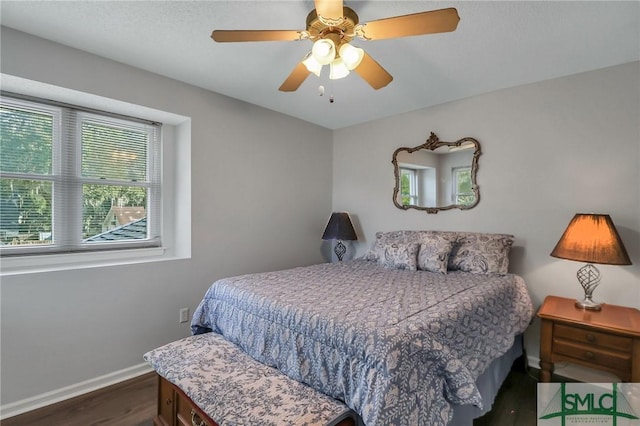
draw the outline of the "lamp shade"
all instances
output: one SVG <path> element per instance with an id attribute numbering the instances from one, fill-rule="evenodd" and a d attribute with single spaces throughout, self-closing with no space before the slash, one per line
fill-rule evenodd
<path id="1" fill-rule="evenodd" d="M 331 216 L 322 237 L 323 240 L 329 240 L 333 239 L 342 240 L 358 240 L 348 213 L 346 212 L 333 212 Z"/>
<path id="2" fill-rule="evenodd" d="M 347 76 L 350 72 L 346 65 L 342 59 L 343 58 L 336 58 L 330 65 L 330 71 L 329 78 L 333 80 L 343 78 Z"/>
<path id="3" fill-rule="evenodd" d="M 308 71 L 313 73 L 317 76 L 319 77 L 321 73 L 322 68 L 322 64 L 319 63 L 312 54 L 313 53 L 309 52 L 302 62 L 304 64 Z"/>
<path id="4" fill-rule="evenodd" d="M 630 265 L 631 262 L 623 243 L 609 215 L 597 214 L 576 214 L 571 221 L 557 244 L 551 253 L 553 257 L 589 263 L 619 265 Z"/>
<path id="5" fill-rule="evenodd" d="M 343 43 L 339 49 L 339 54 L 348 69 L 352 70 L 358 67 L 362 61 L 364 57 L 364 53 L 363 49 L 355 47 L 348 43 Z"/>
<path id="6" fill-rule="evenodd" d="M 312 54 L 318 63 L 322 65 L 328 65 L 333 61 L 336 56 L 336 49 L 334 41 L 329 38 L 320 39 L 315 41 L 312 47 Z"/>

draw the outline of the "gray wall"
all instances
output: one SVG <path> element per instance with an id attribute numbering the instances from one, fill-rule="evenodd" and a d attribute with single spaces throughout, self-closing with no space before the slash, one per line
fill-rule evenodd
<path id="1" fill-rule="evenodd" d="M 516 237 L 511 270 L 524 276 L 536 305 L 548 294 L 576 297 L 582 292 L 574 277 L 579 263 L 550 258 L 549 253 L 575 212 L 611 213 L 635 265 L 628 267 L 602 266 L 603 283 L 596 293 L 601 301 L 640 307 L 640 64 L 635 63 L 496 92 L 332 132 L 292 118 L 175 81 L 10 30 L 2 30 L 2 72 L 192 117 L 192 259 L 188 260 L 3 277 L 0 289 L 2 400 L 3 405 L 89 380 L 140 364 L 143 352 L 189 334 L 186 324 L 178 324 L 178 309 L 184 306 L 194 308 L 211 282 L 220 277 L 322 262 L 320 237 L 331 210 L 350 210 L 361 240 L 355 244 L 360 254 L 371 244 L 375 231 L 399 229 L 442 229 L 513 233 Z M 421 145 L 432 130 L 445 142 L 472 135 L 483 145 L 478 180 L 481 190 L 481 203 L 471 211 L 446 211 L 436 215 L 395 209 L 392 202 L 393 176 L 390 157 L 396 147 Z M 537 358 L 538 322 L 527 333 L 528 354 Z M 240 166 L 246 176 L 233 187 L 229 179 Z"/>
<path id="2" fill-rule="evenodd" d="M 272 270 L 321 262 L 321 236 L 331 211 L 331 131 L 296 119 L 79 51 L 8 29 L 2 29 L 2 72 L 13 75 L 192 117 L 191 177 L 192 187 L 192 259 L 186 260 L 1 277 L 1 361 L 3 405 L 64 387 L 143 363 L 142 354 L 155 347 L 189 334 L 187 324 L 178 324 L 178 308 L 190 307 L 192 312 L 208 287 L 215 279 L 247 272 Z"/>
<path id="3" fill-rule="evenodd" d="M 516 236 L 510 270 L 523 276 L 536 306 L 549 294 L 575 298 L 583 294 L 574 274 L 582 263 L 551 258 L 549 254 L 575 213 L 605 213 L 611 215 L 632 260 L 633 266 L 599 266 L 604 279 L 594 295 L 597 300 L 640 308 L 640 63 L 636 62 L 610 68 L 499 91 L 334 131 L 333 209 L 350 211 L 364 237 L 357 245 L 360 255 L 372 243 L 375 232 L 402 229 L 431 229 L 510 233 Z M 479 140 L 483 153 L 479 159 L 478 181 L 482 198 L 476 208 L 466 211 L 447 211 L 432 215 L 412 210 L 402 211 L 392 204 L 393 179 L 392 154 L 399 146 L 417 146 L 425 141 L 432 130 L 444 141 L 453 141 L 469 136 Z M 525 335 L 528 353 L 533 359 L 538 357 L 539 326 L 537 320 Z"/>

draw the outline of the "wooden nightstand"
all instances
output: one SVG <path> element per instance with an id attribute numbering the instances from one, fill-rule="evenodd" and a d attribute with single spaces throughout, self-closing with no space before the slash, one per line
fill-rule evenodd
<path id="1" fill-rule="evenodd" d="M 541 319 L 540 364 L 541 369 L 539 378 L 541 382 L 549 382 L 554 368 L 554 363 L 564 361 L 602 370 L 615 374 L 623 381 L 640 382 L 640 311 L 637 309 L 607 304 L 603 304 L 601 311 L 580 310 L 574 306 L 575 300 L 553 296 L 547 296 L 537 315 Z"/>

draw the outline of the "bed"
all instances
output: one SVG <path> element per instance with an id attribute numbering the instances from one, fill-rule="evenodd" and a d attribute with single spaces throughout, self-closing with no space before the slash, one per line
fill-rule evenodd
<path id="1" fill-rule="evenodd" d="M 426 231 L 379 232 L 370 250 L 360 259 L 222 279 L 212 285 L 194 313 L 191 325 L 193 334 L 212 332 L 220 334 L 258 361 L 276 368 L 286 375 L 345 403 L 358 414 L 365 425 L 426 425 L 469 424 L 469 419 L 487 410 L 512 361 L 521 353 L 520 337 L 533 317 L 533 307 L 522 277 L 508 273 L 508 255 L 513 239 L 511 235 Z"/>

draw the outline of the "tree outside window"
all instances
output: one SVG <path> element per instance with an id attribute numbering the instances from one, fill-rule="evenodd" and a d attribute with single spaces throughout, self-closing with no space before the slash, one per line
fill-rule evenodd
<path id="1" fill-rule="evenodd" d="M 468 205 L 475 202 L 475 195 L 473 191 L 471 179 L 471 167 L 461 167 L 453 169 L 453 184 L 454 204 L 461 205 Z"/>

